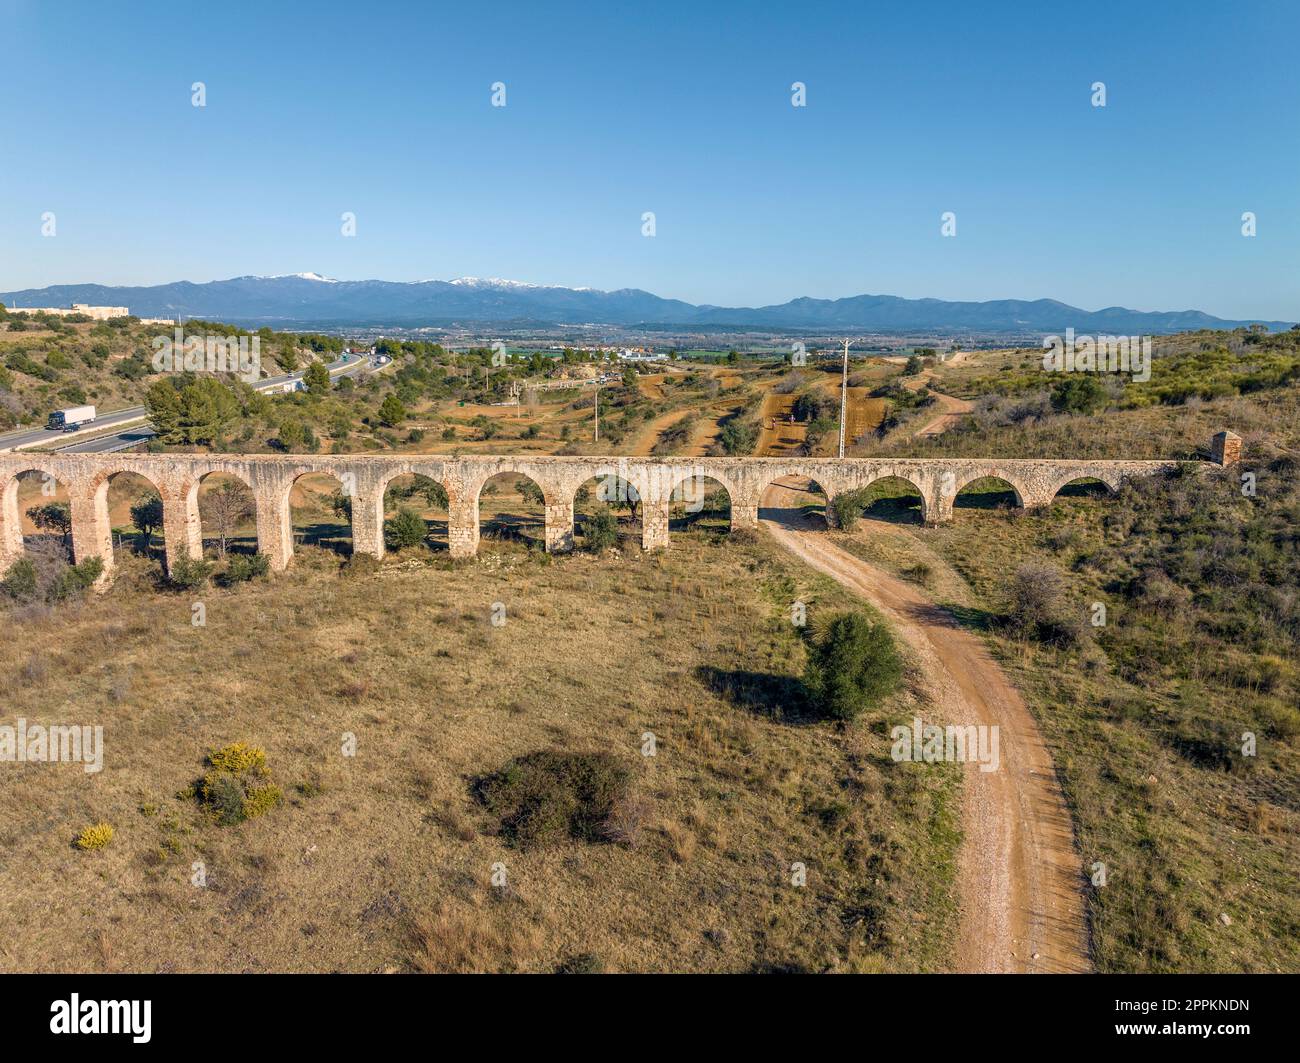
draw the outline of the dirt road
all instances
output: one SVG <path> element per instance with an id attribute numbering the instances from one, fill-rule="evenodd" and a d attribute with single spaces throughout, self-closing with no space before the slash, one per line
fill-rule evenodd
<path id="1" fill-rule="evenodd" d="M 809 498 L 807 491 L 791 486 L 772 486 L 759 517 L 780 545 L 870 602 L 885 615 L 922 665 L 932 706 L 929 722 L 999 726 L 1000 766 L 998 771 L 983 772 L 973 763 L 966 768 L 959 886 L 961 923 L 954 966 L 965 972 L 1078 972 L 1090 970 L 1082 890 L 1082 861 L 1075 849 L 1072 825 L 1046 744 L 1026 705 L 982 642 L 911 585 L 837 547 L 807 521 L 797 506 Z"/>
<path id="2" fill-rule="evenodd" d="M 655 418 L 643 426 L 639 431 L 630 448 L 630 454 L 637 456 L 647 456 L 651 454 L 653 448 L 658 442 L 662 432 L 695 411 L 688 408 L 670 411 Z"/>
<path id="3" fill-rule="evenodd" d="M 952 427 L 975 407 L 972 402 L 937 392 L 932 390 L 931 392 L 935 399 L 939 412 L 924 423 L 912 434 L 916 437 L 922 437 L 938 435 Z"/>
<path id="4" fill-rule="evenodd" d="M 771 391 L 765 396 L 760 412 L 760 435 L 755 451 L 756 455 L 768 457 L 800 453 L 806 436 L 807 424 L 789 420 L 791 410 L 796 399 L 794 394 L 783 394 Z"/>
<path id="5" fill-rule="evenodd" d="M 934 397 L 938 412 L 918 428 L 907 434 L 912 437 L 926 437 L 940 434 L 952 427 L 964 416 L 974 409 L 974 403 L 938 392 L 931 386 L 931 393 Z M 904 379 L 904 387 L 914 391 L 926 385 L 932 385 L 936 373 L 935 369 L 928 369 L 916 376 Z M 970 352 L 958 352 L 950 357 L 945 364 L 950 366 L 962 363 L 970 357 Z"/>

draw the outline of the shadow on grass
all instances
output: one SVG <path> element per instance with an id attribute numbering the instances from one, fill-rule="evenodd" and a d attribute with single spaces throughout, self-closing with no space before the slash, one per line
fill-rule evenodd
<path id="1" fill-rule="evenodd" d="M 351 555 L 353 547 L 350 523 L 339 523 L 321 522 L 300 527 L 295 527 L 293 531 L 296 543 L 305 546 L 313 546 L 332 551 L 341 556 Z"/>
<path id="2" fill-rule="evenodd" d="M 953 503 L 954 509 L 1005 510 L 1014 510 L 1020 508 L 1015 492 L 1011 490 L 993 490 L 989 491 L 964 491 L 957 494 Z"/>
<path id="3" fill-rule="evenodd" d="M 255 535 L 239 534 L 241 535 L 228 535 L 226 539 L 226 555 L 221 554 L 219 537 L 211 535 L 205 535 L 202 540 L 203 554 L 206 559 L 212 561 L 220 561 L 229 556 L 239 554 L 252 556 L 258 553 L 258 543 Z"/>
<path id="4" fill-rule="evenodd" d="M 426 537 L 423 544 L 435 553 L 440 552 L 449 552 L 449 518 L 432 518 L 425 517 L 425 522 L 427 530 Z"/>
<path id="5" fill-rule="evenodd" d="M 695 669 L 696 678 L 720 697 L 759 715 L 797 725 L 805 725 L 818 722 L 818 718 L 809 704 L 804 683 L 798 677 L 739 669 L 726 670 L 702 664 Z"/>
<path id="6" fill-rule="evenodd" d="M 1108 487 L 1101 481 L 1094 479 L 1080 479 L 1069 483 L 1062 487 L 1056 494 L 1055 498 L 1094 498 L 1103 499 L 1109 497 L 1111 493 Z"/>
<path id="7" fill-rule="evenodd" d="M 771 962 L 759 962 L 751 966 L 748 970 L 750 974 L 786 975 L 813 974 L 817 973 L 815 969 L 804 964 L 796 962 L 783 963 Z"/>
<path id="8" fill-rule="evenodd" d="M 730 513 L 703 512 L 693 514 L 689 513 L 683 516 L 669 518 L 669 532 L 686 532 L 697 528 L 704 531 L 725 532 L 730 530 Z"/>
<path id="9" fill-rule="evenodd" d="M 989 632 L 998 628 L 1001 615 L 988 609 L 950 604 L 946 605 L 928 604 L 912 610 L 912 614 L 918 619 L 979 632 Z"/>
<path id="10" fill-rule="evenodd" d="M 897 524 L 921 525 L 923 523 L 921 515 L 921 498 L 917 496 L 901 496 L 897 497 L 878 498 L 866 506 L 862 514 L 862 519 L 875 520 Z"/>
<path id="11" fill-rule="evenodd" d="M 519 542 L 529 546 L 543 546 L 545 539 L 545 516 L 529 513 L 514 513 L 498 512 L 482 521 L 482 537 L 491 540 Z"/>
<path id="12" fill-rule="evenodd" d="M 163 536 L 156 531 L 147 538 L 137 531 L 131 531 L 114 529 L 113 534 L 116 538 L 115 551 L 127 551 L 148 560 L 157 560 L 160 564 L 165 556 L 165 542 Z"/>

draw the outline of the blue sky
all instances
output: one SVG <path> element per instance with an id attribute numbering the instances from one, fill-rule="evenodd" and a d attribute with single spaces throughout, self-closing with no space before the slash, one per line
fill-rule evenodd
<path id="1" fill-rule="evenodd" d="M 310 271 L 347 279 L 411 280 L 476 275 L 599 288 L 637 287 L 694 302 L 749 305 L 869 292 L 957 299 L 1053 297 L 1087 308 L 1201 309 L 1230 318 L 1300 319 L 1300 5 L 1289 3 L 790 3 L 617 5 L 322 3 L 120 4 L 0 0 L 4 45 L 0 78 L 0 290 L 79 282 L 138 284 Z M 807 84 L 807 107 L 790 106 L 792 82 Z M 192 82 L 207 84 L 207 107 L 191 107 Z M 1106 82 L 1107 107 L 1090 105 L 1092 82 Z M 942 212 L 956 212 L 957 236 L 940 236 Z M 1257 214 L 1258 236 L 1241 236 L 1242 212 Z M 491 107 L 490 85 L 505 82 L 507 107 Z M 356 213 L 357 236 L 340 236 L 342 212 Z M 40 236 L 44 211 L 55 213 L 57 236 Z M 656 213 L 656 236 L 640 235 L 644 211 Z"/>

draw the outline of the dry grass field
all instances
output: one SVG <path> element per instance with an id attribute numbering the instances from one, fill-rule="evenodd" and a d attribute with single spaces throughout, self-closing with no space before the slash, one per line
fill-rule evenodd
<path id="1" fill-rule="evenodd" d="M 305 548 L 287 573 L 227 590 L 158 594 L 151 564 L 124 552 L 113 590 L 83 603 L 8 616 L 0 666 L 10 678 L 6 717 L 104 726 L 104 771 L 87 775 L 78 765 L 8 765 L 0 776 L 0 917 L 10 930 L 0 947 L 2 971 L 377 971 L 944 970 L 953 946 L 958 772 L 891 762 L 887 724 L 921 709 L 911 682 L 882 710 L 847 727 L 803 718 L 796 708 L 805 650 L 789 604 L 802 597 L 812 622 L 853 603 L 839 587 L 785 557 L 763 536 L 734 540 L 702 530 L 675 533 L 672 551 L 551 558 L 513 542 L 487 542 L 478 560 L 454 564 L 423 548 L 389 557 L 377 573 L 345 576 L 334 552 Z M 517 849 L 476 795 L 476 782 L 518 757 L 543 750 L 610 755 L 631 774 L 616 840 Z M 240 741 L 261 747 L 284 803 L 236 826 L 219 825 L 191 794 L 209 751 Z M 74 847 L 79 831 L 101 821 L 114 827 L 113 841 L 95 852 Z M 807 885 L 792 885 L 793 864 L 806 865 Z M 205 603 L 206 624 L 192 625 L 195 600 Z M 643 756 L 647 731 L 655 736 L 656 756 Z"/>

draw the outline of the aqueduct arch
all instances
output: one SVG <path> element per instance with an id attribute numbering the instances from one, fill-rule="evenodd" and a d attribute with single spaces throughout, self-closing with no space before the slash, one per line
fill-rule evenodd
<path id="1" fill-rule="evenodd" d="M 1056 485 L 1051 492 L 1052 500 L 1056 499 L 1064 489 L 1075 484 L 1085 485 L 1091 481 L 1102 485 L 1105 496 L 1112 496 L 1118 493 L 1122 480 L 1118 479 L 1109 480 L 1099 477 L 1091 477 L 1077 476 Z"/>
<path id="2" fill-rule="evenodd" d="M 0 474 L 0 519 L 0 570 L 24 554 L 25 547 L 22 525 L 23 509 L 18 500 L 22 478 L 34 474 L 42 478 L 43 483 L 62 486 L 66 492 L 68 485 L 38 462 L 24 462 L 27 467 L 17 470 L 7 478 Z M 46 499 L 53 499 L 55 492 L 51 492 Z"/>
<path id="3" fill-rule="evenodd" d="M 730 526 L 733 530 L 737 527 L 733 488 L 724 480 L 710 472 L 701 470 L 687 473 L 679 478 L 677 482 L 670 490 L 669 496 L 670 518 L 673 504 L 684 507 L 688 515 L 702 508 L 710 491 L 709 484 L 717 485 L 727 495 Z M 755 506 L 755 524 L 757 519 L 757 506 Z"/>
<path id="4" fill-rule="evenodd" d="M 200 552 L 202 548 L 203 536 L 201 500 L 201 490 L 204 481 L 211 477 L 226 477 L 225 482 L 237 484 L 240 491 L 252 496 L 252 485 L 237 476 L 217 470 L 210 470 L 198 474 L 189 482 L 184 499 L 185 511 L 195 513 L 199 520 L 199 534 Z M 254 502 L 254 512 L 256 507 Z"/>
<path id="5" fill-rule="evenodd" d="M 952 495 L 954 506 L 957 498 L 966 488 L 982 480 L 996 481 L 1006 485 L 1014 496 L 1017 509 L 1029 508 L 1026 505 L 1027 490 L 1021 485 L 1003 475 L 990 475 L 978 474 L 967 478 L 964 482 L 957 485 Z"/>
<path id="6" fill-rule="evenodd" d="M 59 454 L 0 453 L 0 571 L 21 556 L 22 542 L 16 477 L 31 469 L 54 477 L 69 490 L 74 559 L 101 556 L 108 571 L 112 564 L 111 537 L 103 491 L 111 475 L 132 471 L 155 483 L 163 502 L 166 553 L 169 566 L 182 556 L 201 557 L 198 484 L 208 473 L 223 472 L 248 484 L 254 497 L 259 552 L 267 554 L 273 569 L 284 569 L 293 553 L 289 498 L 294 480 L 308 473 L 329 473 L 339 479 L 352 501 L 353 551 L 383 556 L 383 494 L 389 482 L 401 474 L 419 474 L 441 483 L 448 494 L 449 546 L 452 557 L 473 556 L 478 546 L 478 493 L 487 479 L 502 472 L 526 475 L 541 488 L 545 502 L 546 548 L 552 552 L 572 549 L 574 495 L 590 478 L 613 475 L 635 489 L 640 499 L 643 547 L 648 550 L 668 546 L 668 514 L 672 491 L 683 480 L 700 475 L 718 481 L 730 495 L 732 529 L 757 527 L 760 495 L 776 480 L 793 476 L 817 482 L 831 502 L 838 495 L 893 475 L 915 486 L 921 497 L 925 522 L 933 525 L 951 519 L 953 501 L 959 488 L 976 479 L 996 476 L 1012 485 L 1025 508 L 1046 507 L 1061 487 L 1081 477 L 1102 480 L 1113 492 L 1128 478 L 1148 476 L 1184 465 L 1234 464 L 1240 452 L 1238 437 L 1222 432 L 1213 443 L 1214 463 L 1158 460 L 987 459 L 543 457 L 482 456 L 437 458 L 369 455 Z"/>

